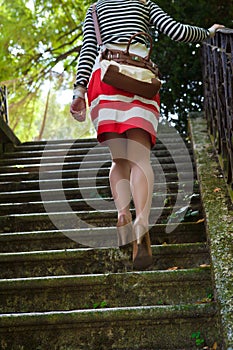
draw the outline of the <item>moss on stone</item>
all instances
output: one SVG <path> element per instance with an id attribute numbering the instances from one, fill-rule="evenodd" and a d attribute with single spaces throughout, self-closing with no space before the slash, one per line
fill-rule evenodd
<path id="1" fill-rule="evenodd" d="M 233 254 L 233 210 L 226 184 L 209 136 L 207 130 L 207 123 L 203 118 L 199 117 L 194 119 L 190 119 L 190 130 L 196 159 L 196 163 L 206 221 L 207 234 L 211 252 L 211 257 L 213 269 L 213 276 L 215 283 L 217 299 L 219 303 L 226 349 L 233 346 Z"/>

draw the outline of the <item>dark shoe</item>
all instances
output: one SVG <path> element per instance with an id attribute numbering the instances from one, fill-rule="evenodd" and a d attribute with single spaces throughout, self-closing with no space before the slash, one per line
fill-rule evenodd
<path id="1" fill-rule="evenodd" d="M 133 242 L 133 241 L 132 223 L 131 218 L 130 218 L 125 215 L 121 215 L 119 218 L 116 226 L 117 226 L 118 245 L 120 247 L 124 247 Z"/>
<path id="2" fill-rule="evenodd" d="M 145 227 L 139 224 L 135 224 L 133 229 L 136 240 L 133 243 L 133 267 L 138 270 L 142 270 L 152 265 L 153 261 L 151 245 L 149 232 L 145 228 Z"/>

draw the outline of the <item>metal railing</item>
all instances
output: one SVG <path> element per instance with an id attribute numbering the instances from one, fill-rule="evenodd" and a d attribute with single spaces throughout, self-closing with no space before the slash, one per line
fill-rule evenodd
<path id="1" fill-rule="evenodd" d="M 228 184 L 230 187 L 230 191 L 233 191 L 233 29 L 226 28 L 217 31 L 215 37 L 207 40 L 203 44 L 203 71 L 204 93 L 204 111 L 208 126 L 209 131 L 215 147 L 218 153 L 221 165 Z"/>
<path id="2" fill-rule="evenodd" d="M 8 125 L 9 120 L 8 119 L 8 112 L 7 95 L 7 90 L 6 86 L 0 86 L 0 116 Z"/>

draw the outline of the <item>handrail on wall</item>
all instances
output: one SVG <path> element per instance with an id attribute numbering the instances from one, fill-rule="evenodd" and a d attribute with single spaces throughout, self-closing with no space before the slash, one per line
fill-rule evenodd
<path id="1" fill-rule="evenodd" d="M 7 96 L 7 90 L 6 86 L 0 86 L 0 115 L 7 124 L 9 123 L 8 115 L 8 111 Z"/>
<path id="2" fill-rule="evenodd" d="M 3 153 L 7 146 L 8 147 L 9 147 L 13 145 L 19 145 L 20 141 L 17 136 L 16 136 L 12 130 L 9 125 L 8 113 L 7 92 L 7 88 L 4 86 L 0 86 L 0 155 Z"/>
<path id="3" fill-rule="evenodd" d="M 225 28 L 224 29 L 218 30 L 215 36 L 206 40 L 203 44 L 202 59 L 203 57 L 203 71 L 204 93 L 204 111 L 207 122 L 210 135 L 218 154 L 223 171 L 232 196 L 233 192 L 233 29 Z"/>

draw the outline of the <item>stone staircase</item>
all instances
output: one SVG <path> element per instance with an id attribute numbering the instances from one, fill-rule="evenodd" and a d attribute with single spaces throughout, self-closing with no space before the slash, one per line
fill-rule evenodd
<path id="1" fill-rule="evenodd" d="M 159 135 L 156 147 L 151 151 L 155 180 L 150 232 L 154 259 L 153 265 L 147 271 L 133 271 L 131 259 L 131 248 L 118 249 L 116 237 L 116 213 L 109 188 L 108 177 L 110 162 L 108 150 L 91 139 L 25 143 L 8 150 L 0 159 L 0 286 L 1 300 L 0 331 L 0 350 L 96 350 L 123 349 L 127 350 L 178 349 L 182 350 L 201 349 L 221 349 L 221 334 L 217 306 L 214 300 L 214 286 L 211 276 L 210 257 L 207 243 L 200 196 L 191 143 L 187 142 L 185 146 L 179 134 L 164 129 Z"/>

